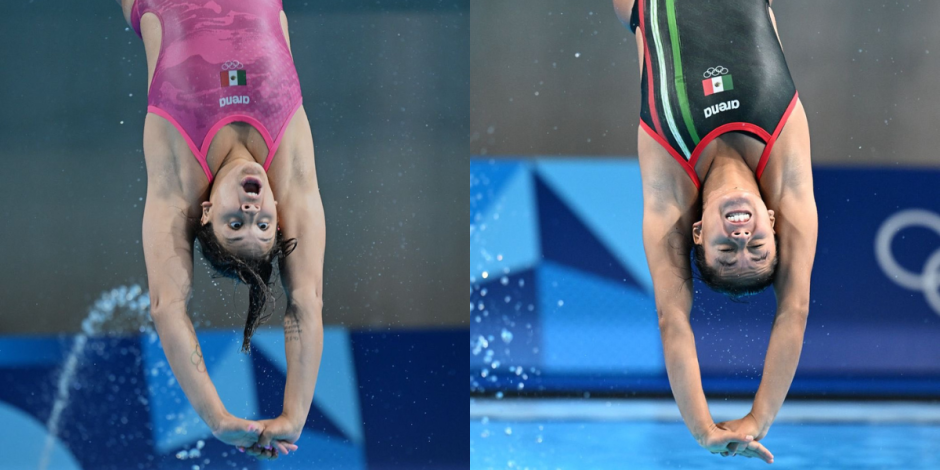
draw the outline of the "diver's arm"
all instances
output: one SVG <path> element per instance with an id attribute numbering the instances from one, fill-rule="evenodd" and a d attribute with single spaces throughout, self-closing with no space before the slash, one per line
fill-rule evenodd
<path id="1" fill-rule="evenodd" d="M 643 229 L 644 246 L 653 282 L 655 299 L 666 367 L 671 387 L 684 421 L 697 440 L 704 435 L 713 424 L 702 387 L 699 367 L 693 334 L 689 319 L 692 302 L 692 278 L 687 254 L 689 250 L 690 228 L 682 229 L 684 222 L 691 228 L 692 221 L 682 217 L 678 209 L 647 203 L 644 208 Z"/>
<path id="2" fill-rule="evenodd" d="M 151 314 L 164 351 L 175 377 L 194 409 L 217 437 L 229 444 L 247 446 L 253 444 L 258 438 L 243 440 L 244 436 L 233 437 L 229 434 L 233 429 L 247 432 L 252 423 L 232 417 L 226 410 L 207 372 L 202 353 L 191 321 L 186 312 L 186 304 L 191 291 L 193 238 L 190 232 L 189 222 L 181 210 L 185 205 L 182 199 L 170 200 L 153 195 L 148 191 L 144 214 L 142 239 L 148 276 L 151 304 Z M 262 427 L 255 423 L 255 430 L 259 435 Z"/>
<path id="3" fill-rule="evenodd" d="M 777 311 L 770 337 L 761 381 L 751 412 L 761 427 L 761 435 L 766 434 L 785 398 L 795 374 L 802 348 L 809 307 L 810 279 L 815 255 L 818 225 L 816 206 L 811 192 L 799 201 L 794 200 L 791 207 L 781 207 L 777 220 L 781 258 L 774 287 L 777 299 Z M 793 214 L 788 219 L 787 214 Z"/>
<path id="4" fill-rule="evenodd" d="M 224 409 L 214 386 L 208 376 L 192 323 L 186 312 L 186 305 L 191 291 L 192 269 L 192 244 L 185 216 L 178 210 L 174 210 L 168 202 L 148 195 L 144 215 L 142 239 L 147 269 L 151 301 L 151 314 L 165 352 L 174 374 L 195 410 L 210 427 L 218 420 Z"/>
<path id="5" fill-rule="evenodd" d="M 313 397 L 319 369 L 323 344 L 322 302 L 322 276 L 325 245 L 324 212 L 318 192 L 305 200 L 305 216 L 291 223 L 285 220 L 285 237 L 298 239 L 297 249 L 286 259 L 285 287 L 288 292 L 288 304 L 284 320 L 285 348 L 288 368 L 283 407 L 283 413 L 299 430 L 305 422 Z"/>
<path id="6" fill-rule="evenodd" d="M 291 166 L 292 176 L 279 204 L 280 226 L 285 239 L 295 238 L 297 242 L 296 249 L 285 259 L 281 268 L 282 278 L 288 301 L 284 322 L 285 350 L 288 368 L 282 415 L 288 419 L 296 428 L 298 435 L 305 422 L 312 402 L 318 374 L 323 344 L 322 306 L 323 270 L 325 243 L 325 223 L 324 212 L 317 182 L 313 154 L 313 144 L 308 121 L 303 117 L 291 123 L 301 135 L 296 139 L 297 156 Z"/>

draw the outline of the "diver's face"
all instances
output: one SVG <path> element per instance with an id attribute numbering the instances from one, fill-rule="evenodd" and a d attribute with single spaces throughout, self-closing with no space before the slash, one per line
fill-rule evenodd
<path id="1" fill-rule="evenodd" d="M 760 196 L 746 191 L 739 190 L 728 193 L 709 201 L 707 206 L 703 207 L 702 220 L 693 224 L 693 242 L 703 246 L 706 265 L 715 269 L 724 276 L 747 276 L 771 270 L 776 256 L 776 247 L 773 228 L 775 220 L 773 211 L 767 209 Z"/>
<path id="2" fill-rule="evenodd" d="M 238 256 L 255 259 L 270 251 L 275 243 L 277 224 L 276 203 L 265 172 L 261 165 L 252 162 L 238 164 L 219 172 L 210 194 L 210 200 L 202 204 L 203 209 L 202 224 L 212 222 L 212 228 L 218 240 L 225 249 Z"/>

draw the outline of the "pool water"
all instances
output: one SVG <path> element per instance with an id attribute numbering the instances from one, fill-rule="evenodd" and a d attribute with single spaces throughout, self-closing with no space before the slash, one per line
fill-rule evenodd
<path id="1" fill-rule="evenodd" d="M 495 469 L 692 469 L 763 468 L 768 465 L 757 459 L 713 455 L 699 447 L 683 424 L 649 421 L 631 422 L 553 421 L 507 421 L 486 418 L 472 420 L 470 424 L 470 468 L 474 470 Z M 774 454 L 775 462 L 768 469 L 940 469 L 940 425 L 858 424 L 810 424 L 784 423 L 775 425 L 762 443 Z"/>

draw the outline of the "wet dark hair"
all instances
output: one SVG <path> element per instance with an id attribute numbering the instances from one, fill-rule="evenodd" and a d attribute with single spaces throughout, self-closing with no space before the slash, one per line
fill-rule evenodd
<path id="1" fill-rule="evenodd" d="M 223 247 L 213 231 L 211 223 L 202 224 L 196 221 L 196 234 L 203 256 L 215 270 L 218 276 L 235 279 L 249 286 L 249 306 L 241 351 L 250 352 L 250 340 L 256 328 L 270 317 L 271 313 L 264 314 L 265 306 L 269 297 L 274 302 L 272 275 L 274 270 L 274 261 L 282 262 L 296 247 L 296 239 L 286 239 L 278 229 L 275 242 L 271 250 L 256 259 L 238 257 Z"/>
<path id="2" fill-rule="evenodd" d="M 778 250 L 768 271 L 757 276 L 736 279 L 721 277 L 718 270 L 706 264 L 703 245 L 693 243 L 692 256 L 693 262 L 698 272 L 698 278 L 712 290 L 725 295 L 735 300 L 760 293 L 774 283 L 779 255 L 779 243 L 775 234 L 774 241 Z"/>

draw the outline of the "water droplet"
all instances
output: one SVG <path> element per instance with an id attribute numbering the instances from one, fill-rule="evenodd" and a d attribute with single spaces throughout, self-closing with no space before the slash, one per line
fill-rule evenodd
<path id="1" fill-rule="evenodd" d="M 513 335 L 510 331 L 505 328 L 503 328 L 501 332 L 501 338 L 504 343 L 509 344 L 512 340 L 513 339 Z"/>

